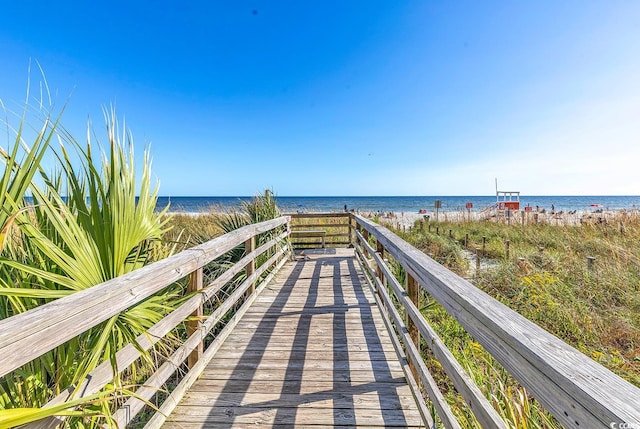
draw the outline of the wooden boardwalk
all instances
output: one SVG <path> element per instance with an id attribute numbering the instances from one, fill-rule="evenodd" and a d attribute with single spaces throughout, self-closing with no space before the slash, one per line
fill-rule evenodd
<path id="1" fill-rule="evenodd" d="M 307 256 L 286 264 L 271 285 L 266 287 L 182 401 L 165 422 L 165 427 L 243 427 L 261 425 L 279 427 L 423 427 L 423 423 L 380 313 L 351 249 L 328 249 L 321 251 L 307 251 Z"/>

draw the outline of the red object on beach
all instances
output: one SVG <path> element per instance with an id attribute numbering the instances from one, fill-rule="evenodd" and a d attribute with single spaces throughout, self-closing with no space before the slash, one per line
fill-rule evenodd
<path id="1" fill-rule="evenodd" d="M 590 204 L 591 207 L 602 207 L 602 205 L 598 203 L 593 203 L 595 204 Z"/>
<path id="2" fill-rule="evenodd" d="M 468 209 L 472 209 L 473 207 L 473 203 L 471 202 L 467 202 L 466 204 L 466 208 Z"/>

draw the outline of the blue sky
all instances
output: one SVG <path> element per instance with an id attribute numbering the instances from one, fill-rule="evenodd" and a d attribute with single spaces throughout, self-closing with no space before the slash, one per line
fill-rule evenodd
<path id="1" fill-rule="evenodd" d="M 149 145 L 161 195 L 253 195 L 268 187 L 280 195 L 491 195 L 497 177 L 501 188 L 519 190 L 528 195 L 639 195 L 640 185 L 640 2 L 634 1 L 291 1 L 173 1 L 101 3 L 63 0 L 58 2 L 30 1 L 4 5 L 0 34 L 0 98 L 12 110 L 24 99 L 30 59 L 39 61 L 58 106 L 69 100 L 63 118 L 65 127 L 82 139 L 88 116 L 102 135 L 102 106 L 114 105 L 134 135 L 138 156 Z M 41 78 L 32 64 L 31 83 Z"/>

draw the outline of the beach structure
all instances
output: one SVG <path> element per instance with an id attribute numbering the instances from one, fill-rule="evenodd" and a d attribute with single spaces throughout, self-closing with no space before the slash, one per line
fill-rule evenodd
<path id="1" fill-rule="evenodd" d="M 138 414 L 175 373 L 188 368 L 147 423 L 148 428 L 245 427 L 258 425 L 288 427 L 433 427 L 432 410 L 445 428 L 460 427 L 424 360 L 421 349 L 427 346 L 483 428 L 509 427 L 420 312 L 420 295 L 429 294 L 566 428 L 630 427 L 640 421 L 639 389 L 457 276 L 384 227 L 354 213 L 316 213 L 285 216 L 244 227 L 133 272 L 0 321 L 0 375 L 4 376 L 177 281 L 186 279 L 192 296 L 176 309 L 116 355 L 117 371 L 124 371 L 140 357 L 140 349 L 149 349 L 177 326 L 186 325 L 187 338 L 115 413 L 113 426 L 127 427 Z M 52 400 L 51 405 L 94 394 L 113 380 L 113 366 L 108 361 L 95 368 L 79 386 L 57 386 L 62 393 Z M 208 276 L 207 268 L 211 262 L 242 245 L 246 255 L 222 274 Z M 63 416 L 37 421 L 32 427 L 53 427 L 65 423 Z M 387 260 L 392 259 L 406 273 L 404 284 L 398 281 Z M 240 272 L 246 274 L 242 282 L 232 283 Z"/>
<path id="2" fill-rule="evenodd" d="M 520 191 L 500 191 L 496 190 L 496 205 L 498 209 L 503 211 L 508 210 L 516 211 L 520 210 Z"/>
<path id="3" fill-rule="evenodd" d="M 509 221 L 514 214 L 520 210 L 520 191 L 506 191 L 498 190 L 497 179 L 496 182 L 496 203 L 481 210 L 479 214 L 482 219 L 487 219 L 494 218 L 497 220 L 505 220 Z"/>

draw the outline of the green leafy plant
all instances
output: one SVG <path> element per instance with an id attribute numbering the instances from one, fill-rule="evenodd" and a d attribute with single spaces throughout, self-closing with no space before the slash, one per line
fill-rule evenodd
<path id="1" fill-rule="evenodd" d="M 0 319 L 35 308 L 47 302 L 85 289 L 136 269 L 168 254 L 170 250 L 159 241 L 167 228 L 168 217 L 156 212 L 157 188 L 152 188 L 149 157 L 146 152 L 139 182 L 135 173 L 132 137 L 125 127 L 119 128 L 115 111 L 106 112 L 108 151 L 99 150 L 98 161 L 92 152 L 96 145 L 89 139 L 85 146 L 79 143 L 47 114 L 30 148 L 25 146 L 23 133 L 26 118 L 21 119 L 11 149 L 3 152 L 5 171 L 1 181 L 0 212 L 4 247 L 0 261 Z M 158 321 L 173 308 L 182 295 L 182 286 L 175 285 L 143 301 L 3 377 L 0 384 L 0 419 L 18 415 L 26 420 L 30 411 L 42 406 L 68 386 L 78 386 L 83 378 L 102 361 L 111 361 L 114 366 L 114 387 L 101 393 L 105 397 L 118 391 L 123 382 L 114 362 L 115 353 Z M 95 395 L 83 400 L 79 398 L 72 405 L 86 404 L 89 410 L 100 402 L 100 415 L 107 419 L 111 402 L 99 400 Z M 46 151 L 52 151 L 60 170 L 53 177 L 47 174 L 40 163 Z M 76 419 L 85 419 L 84 411 L 62 413 L 60 407 L 46 407 L 33 414 L 42 419 L 44 413 L 69 415 Z M 138 372 L 147 372 L 151 369 L 147 365 L 129 370 L 126 374 L 134 383 Z M 65 145 L 76 151 L 79 167 L 75 167 Z M 90 418 L 84 422 L 93 425 L 101 423 L 95 412 L 89 412 Z M 60 149 L 53 151 L 50 144 L 55 136 L 62 142 Z M 18 160 L 19 147 L 24 147 L 26 158 Z M 25 199 L 27 191 L 31 192 L 31 203 Z M 153 361 L 147 353 L 146 363 Z"/>

